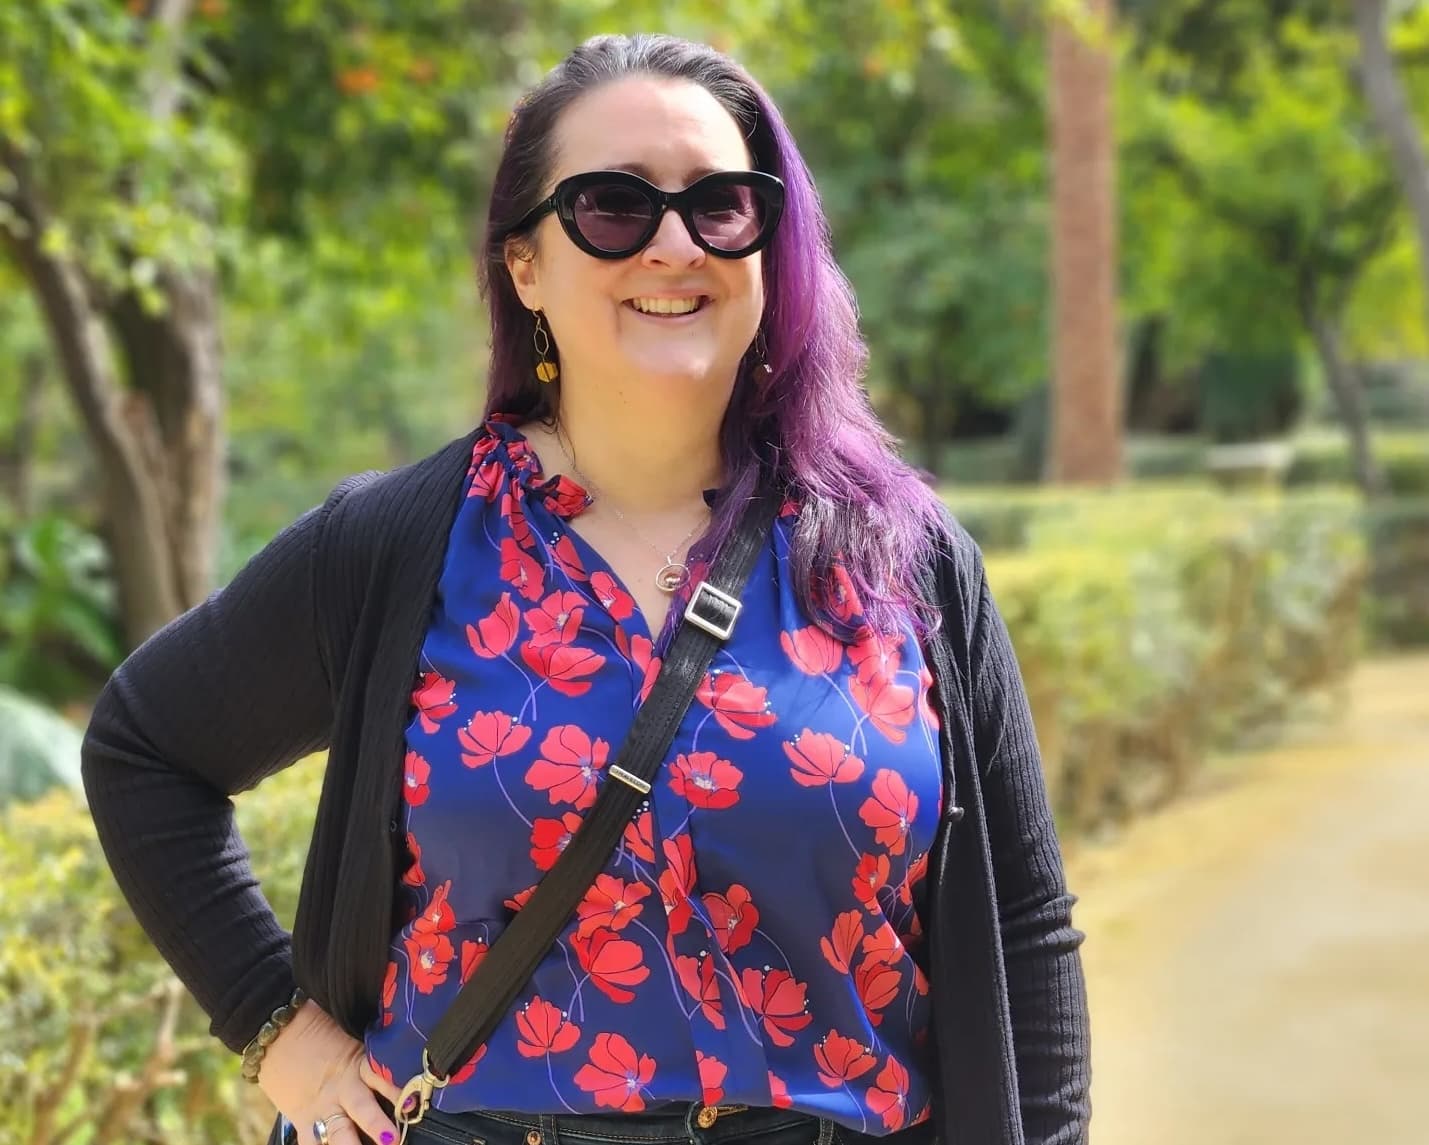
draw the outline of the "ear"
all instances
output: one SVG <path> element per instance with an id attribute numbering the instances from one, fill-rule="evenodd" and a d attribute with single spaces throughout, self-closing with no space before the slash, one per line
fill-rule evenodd
<path id="1" fill-rule="evenodd" d="M 541 309 L 535 253 L 528 244 L 520 244 L 513 240 L 507 242 L 504 250 L 505 264 L 512 279 L 514 287 L 522 303 L 531 311 Z"/>

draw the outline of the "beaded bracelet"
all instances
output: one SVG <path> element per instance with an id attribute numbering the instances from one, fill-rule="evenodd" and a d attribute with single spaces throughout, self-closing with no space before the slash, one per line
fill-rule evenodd
<path id="1" fill-rule="evenodd" d="M 307 995 L 300 987 L 295 989 L 289 1001 L 273 1011 L 270 1019 L 262 1026 L 257 1035 L 242 1051 L 242 1077 L 250 1083 L 257 1084 L 261 1062 L 269 1045 L 275 1040 L 283 1027 L 290 1023 L 307 999 Z"/>

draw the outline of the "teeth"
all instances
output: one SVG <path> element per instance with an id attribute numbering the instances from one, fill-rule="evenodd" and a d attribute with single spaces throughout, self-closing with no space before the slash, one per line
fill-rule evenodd
<path id="1" fill-rule="evenodd" d="M 648 298 L 636 298 L 631 300 L 632 306 L 639 311 L 646 313 L 665 314 L 683 314 L 690 313 L 699 308 L 702 299 L 696 298 L 679 300 Z"/>

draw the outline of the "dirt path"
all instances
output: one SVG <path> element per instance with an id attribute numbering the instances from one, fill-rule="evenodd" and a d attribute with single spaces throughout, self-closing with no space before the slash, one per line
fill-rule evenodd
<path id="1" fill-rule="evenodd" d="M 1347 715 L 1306 728 L 1279 750 L 1225 760 L 1211 769 L 1202 792 L 1129 830 L 1116 843 L 1082 851 L 1069 863 L 1085 945 L 1094 1038 L 1093 1145 L 1429 1145 L 1429 1117 L 1421 1107 L 1429 1086 L 1429 655 L 1369 662 L 1352 679 Z"/>

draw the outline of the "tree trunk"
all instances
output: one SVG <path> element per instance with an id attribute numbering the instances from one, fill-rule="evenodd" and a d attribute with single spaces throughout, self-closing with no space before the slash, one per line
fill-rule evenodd
<path id="1" fill-rule="evenodd" d="M 35 495 L 34 482 L 38 434 L 43 412 L 46 361 L 41 351 L 36 350 L 25 353 L 20 362 L 20 383 L 19 410 L 7 457 L 6 491 L 19 521 L 27 521 L 35 512 Z"/>
<path id="2" fill-rule="evenodd" d="M 1051 17 L 1049 38 L 1052 229 L 1053 368 L 1048 474 L 1055 481 L 1107 483 L 1117 480 L 1122 474 L 1123 404 L 1117 333 L 1117 255 L 1114 139 L 1111 101 L 1113 74 L 1112 44 L 1113 0 L 1080 0 L 1092 32 L 1087 39 L 1061 15 Z"/>
<path id="3" fill-rule="evenodd" d="M 1373 498 L 1384 492 L 1384 477 L 1374 457 L 1364 405 L 1362 388 L 1353 367 L 1345 360 L 1335 323 L 1323 314 L 1313 314 L 1306 317 L 1341 420 L 1349 439 L 1356 482 L 1367 497 Z"/>
<path id="4" fill-rule="evenodd" d="M 1424 307 L 1426 311 L 1426 332 L 1429 332 L 1429 163 L 1417 123 L 1410 109 L 1388 45 L 1385 0 L 1353 0 L 1354 16 L 1360 48 L 1360 80 L 1376 127 L 1388 145 L 1401 191 L 1415 221 Z"/>

